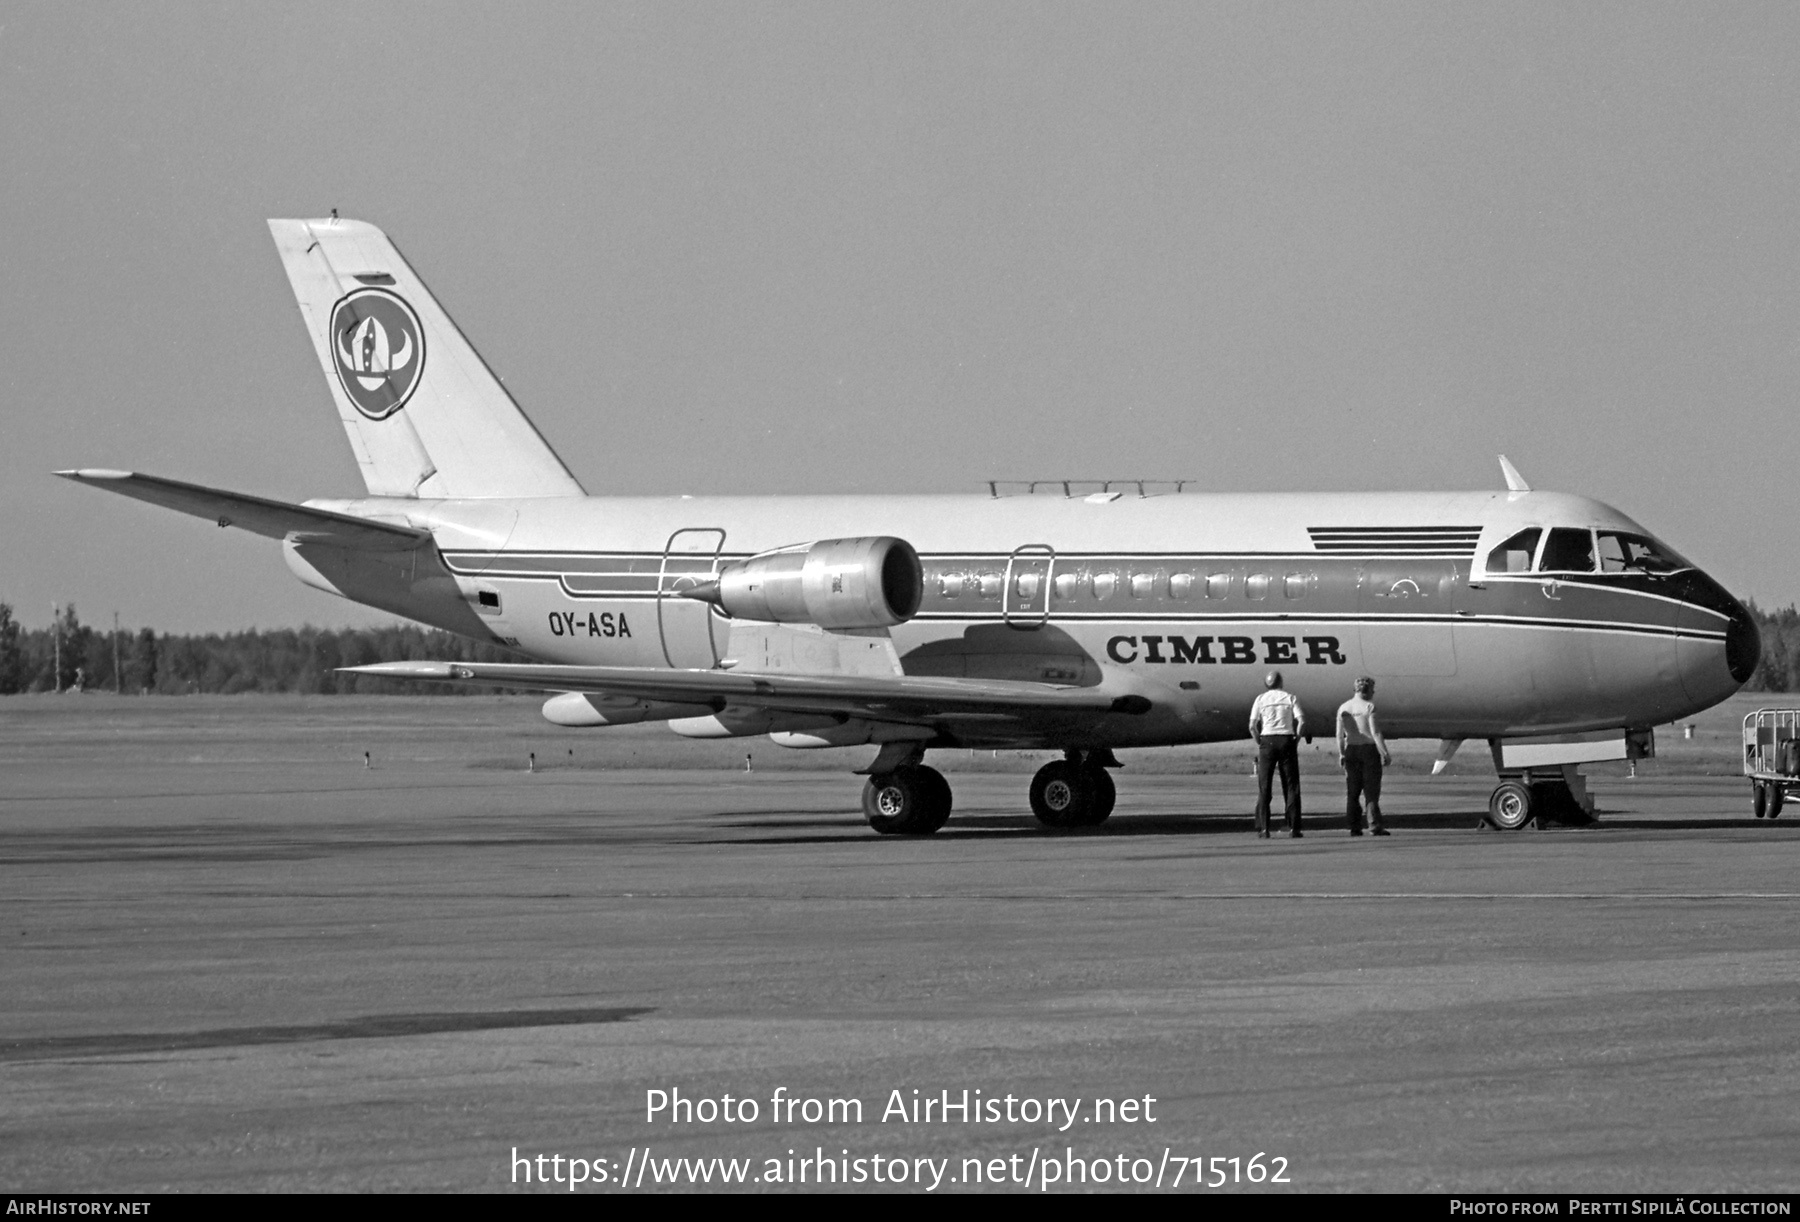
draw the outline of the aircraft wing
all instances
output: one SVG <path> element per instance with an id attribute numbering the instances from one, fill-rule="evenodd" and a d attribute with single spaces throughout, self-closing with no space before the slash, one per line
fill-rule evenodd
<path id="1" fill-rule="evenodd" d="M 278 540 L 294 539 L 361 549 L 389 551 L 417 546 L 431 538 L 428 531 L 136 473 L 101 469 L 81 469 L 56 472 L 62 477 L 217 522 L 221 527 L 234 526 Z"/>
<path id="2" fill-rule="evenodd" d="M 1152 705 L 1145 697 L 1097 687 L 1073 687 L 1033 682 L 929 677 L 735 673 L 723 670 L 667 670 L 655 668 L 417 661 L 374 664 L 344 670 L 395 679 L 471 682 L 563 692 L 588 692 L 631 697 L 652 702 L 748 706 L 779 711 L 850 715 L 875 720 L 914 723 L 939 719 L 1005 720 L 1054 714 L 1145 713 Z"/>

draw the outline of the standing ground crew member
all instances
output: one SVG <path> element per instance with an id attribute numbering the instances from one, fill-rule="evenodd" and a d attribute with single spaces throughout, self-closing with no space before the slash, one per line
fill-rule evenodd
<path id="1" fill-rule="evenodd" d="M 1268 838 L 1273 775 L 1279 771 L 1284 798 L 1290 838 L 1301 838 L 1301 797 L 1297 739 L 1304 733 L 1304 714 L 1296 698 L 1284 690 L 1281 674 L 1273 670 L 1265 676 L 1266 691 L 1253 703 L 1248 730 L 1258 745 L 1258 800 L 1255 812 L 1256 831 L 1259 838 Z"/>
<path id="2" fill-rule="evenodd" d="M 1351 836 L 1363 835 L 1363 809 L 1367 812 L 1370 833 L 1376 836 L 1390 835 L 1383 823 L 1379 801 L 1384 766 L 1391 763 L 1391 755 L 1377 724 L 1373 699 L 1375 683 L 1372 677 L 1364 676 L 1355 680 L 1353 696 L 1339 707 L 1336 717 L 1339 760 L 1346 776 L 1347 796 L 1346 816 Z M 1366 808 L 1359 809 L 1359 798 L 1366 794 Z"/>

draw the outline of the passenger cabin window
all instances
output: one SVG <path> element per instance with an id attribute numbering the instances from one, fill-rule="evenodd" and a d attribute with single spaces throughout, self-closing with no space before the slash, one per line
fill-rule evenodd
<path id="1" fill-rule="evenodd" d="M 1267 574 L 1252 574 L 1246 579 L 1245 592 L 1247 598 L 1253 600 L 1261 600 L 1266 598 L 1271 584 L 1271 577 Z"/>
<path id="2" fill-rule="evenodd" d="M 987 600 L 994 600 L 1000 597 L 1004 583 L 1002 575 L 997 572 L 983 572 L 974 579 L 977 583 L 979 596 Z"/>
<path id="3" fill-rule="evenodd" d="M 1056 599 L 1067 600 L 1074 596 L 1080 582 L 1080 575 L 1076 573 L 1065 573 L 1056 574 L 1053 580 L 1053 587 Z"/>
<path id="4" fill-rule="evenodd" d="M 1300 599 L 1306 596 L 1309 583 L 1309 574 L 1291 573 L 1285 576 L 1283 586 L 1284 597 L 1291 599 Z"/>
<path id="5" fill-rule="evenodd" d="M 1638 572 L 1652 574 L 1665 574 L 1692 567 L 1687 561 L 1665 545 L 1646 536 L 1610 531 L 1597 532 L 1601 570 L 1605 572 Z"/>
<path id="6" fill-rule="evenodd" d="M 1116 590 L 1118 582 L 1117 574 L 1112 572 L 1096 572 L 1090 581 L 1094 599 L 1103 601 L 1110 598 Z"/>
<path id="7" fill-rule="evenodd" d="M 1488 573 L 1529 573 L 1542 531 L 1538 528 L 1530 528 L 1519 532 L 1496 547 L 1489 554 L 1486 567 Z"/>
<path id="8" fill-rule="evenodd" d="M 1205 585 L 1205 596 L 1209 599 L 1223 599 L 1229 595 L 1231 584 L 1231 573 L 1216 573 L 1208 575 Z"/>
<path id="9" fill-rule="evenodd" d="M 1584 529 L 1568 528 L 1555 528 L 1550 531 L 1539 565 L 1539 571 L 1593 572 L 1596 568 L 1592 533 Z"/>
<path id="10" fill-rule="evenodd" d="M 1172 599 L 1185 600 L 1190 596 L 1194 583 L 1194 576 L 1189 573 L 1175 573 L 1169 579 L 1169 593 Z"/>
<path id="11" fill-rule="evenodd" d="M 1138 599 L 1152 597 L 1156 580 L 1156 574 L 1150 573 L 1133 573 L 1129 581 L 1129 592 L 1131 597 Z"/>

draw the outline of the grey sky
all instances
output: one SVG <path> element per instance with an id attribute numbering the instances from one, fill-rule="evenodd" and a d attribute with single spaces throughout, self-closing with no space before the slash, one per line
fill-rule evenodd
<path id="1" fill-rule="evenodd" d="M 291 499 L 362 491 L 262 218 L 342 211 L 386 228 L 591 492 L 975 491 L 990 476 L 1184 476 L 1217 490 L 1496 487 L 1501 450 L 1535 483 L 1613 502 L 1749 596 L 1781 605 L 1800 597 L 1800 563 L 1787 510 L 1800 369 L 1800 8 L 1792 5 L 393 5 L 0 5 L 0 597 L 40 624 L 54 599 L 174 631 L 383 619 L 295 583 L 272 544 L 53 479 L 60 466 L 118 466 Z"/>

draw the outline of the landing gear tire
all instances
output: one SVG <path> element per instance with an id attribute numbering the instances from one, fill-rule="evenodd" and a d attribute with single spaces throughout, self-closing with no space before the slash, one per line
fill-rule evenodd
<path id="1" fill-rule="evenodd" d="M 1523 827 L 1532 817 L 1533 799 L 1530 788 L 1519 781 L 1503 781 L 1492 793 L 1489 804 L 1489 821 L 1500 830 L 1516 830 Z"/>
<path id="2" fill-rule="evenodd" d="M 928 826 L 921 825 L 919 834 L 926 834 L 940 829 L 949 819 L 953 805 L 953 792 L 947 780 L 936 769 L 923 765 L 917 765 L 916 770 L 923 784 L 933 792 L 929 808 L 931 815 Z"/>
<path id="3" fill-rule="evenodd" d="M 1085 825 L 1093 808 L 1093 789 L 1084 769 L 1071 761 L 1059 760 L 1047 764 L 1036 773 L 1031 783 L 1029 794 L 1031 810 L 1044 826 L 1058 830 Z"/>
<path id="4" fill-rule="evenodd" d="M 1767 812 L 1768 798 L 1767 788 L 1762 782 L 1753 782 L 1753 807 L 1754 817 L 1759 820 L 1764 818 Z"/>
<path id="5" fill-rule="evenodd" d="M 1767 817 L 1772 820 L 1778 817 L 1783 809 L 1785 794 L 1783 786 L 1779 783 L 1774 783 L 1767 786 Z"/>
<path id="6" fill-rule="evenodd" d="M 1116 787 L 1111 776 L 1103 767 L 1088 765 L 1081 770 L 1088 789 L 1089 806 L 1078 826 L 1097 826 L 1105 822 L 1112 812 L 1116 803 Z"/>
<path id="7" fill-rule="evenodd" d="M 873 830 L 884 835 L 928 835 L 942 827 L 951 813 L 952 793 L 949 784 L 939 772 L 925 765 L 903 765 L 892 772 L 869 777 L 863 792 L 862 805 L 866 819 Z"/>

